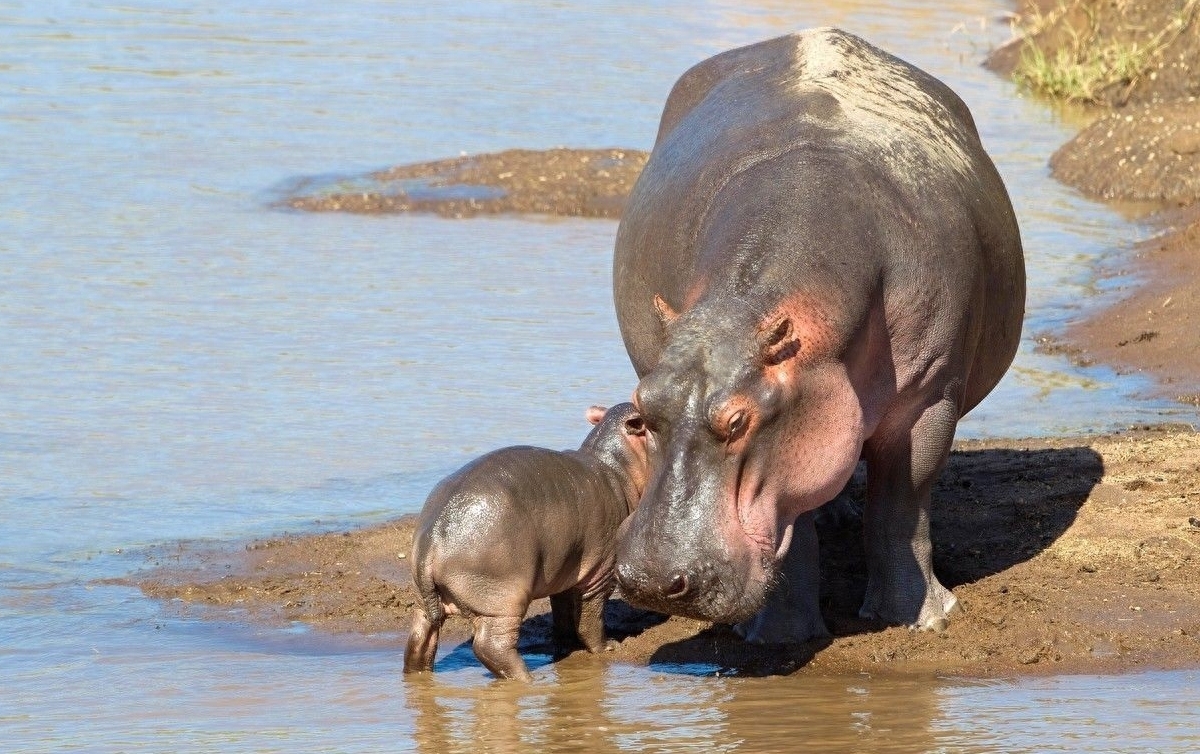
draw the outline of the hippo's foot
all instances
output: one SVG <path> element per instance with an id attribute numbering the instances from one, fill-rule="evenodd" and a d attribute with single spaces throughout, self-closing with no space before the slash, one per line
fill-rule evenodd
<path id="1" fill-rule="evenodd" d="M 733 627 L 735 632 L 748 642 L 758 644 L 788 644 L 803 643 L 830 635 L 819 610 L 815 607 L 805 608 L 793 605 L 783 605 L 770 600 L 767 605 L 755 615 Z"/>
<path id="2" fill-rule="evenodd" d="M 793 526 L 792 542 L 781 564 L 777 584 L 768 594 L 765 604 L 754 616 L 734 626 L 735 632 L 748 642 L 761 644 L 770 643 L 802 643 L 830 635 L 819 609 L 819 571 L 818 548 L 812 512 L 799 517 Z"/>
<path id="3" fill-rule="evenodd" d="M 472 620 L 475 630 L 473 641 L 473 651 L 482 664 L 498 677 L 531 683 L 533 679 L 517 649 L 519 629 L 522 620 L 522 616 L 478 616 Z"/>
<path id="4" fill-rule="evenodd" d="M 863 604 L 859 612 L 860 617 L 879 620 L 894 625 L 905 625 L 914 630 L 941 632 L 947 628 L 950 616 L 961 609 L 956 597 L 930 573 L 927 577 L 897 581 L 870 577 Z"/>

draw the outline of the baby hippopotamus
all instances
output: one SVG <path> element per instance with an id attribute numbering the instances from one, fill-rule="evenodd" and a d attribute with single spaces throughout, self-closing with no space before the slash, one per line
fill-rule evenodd
<path id="1" fill-rule="evenodd" d="M 517 649 L 519 627 L 531 601 L 550 596 L 556 642 L 571 641 L 576 635 L 591 653 L 610 648 L 603 625 L 603 604 L 614 588 L 613 572 L 617 530 L 638 503 L 650 473 L 652 442 L 639 413 L 630 402 L 607 408 L 592 406 L 586 416 L 595 426 L 577 451 L 555 451 L 529 446 L 506 447 L 477 458 L 439 483 L 428 497 L 417 523 L 411 560 L 415 585 L 420 596 L 405 654 L 404 673 L 432 670 L 440 628 L 446 616 L 457 612 L 470 619 L 474 627 L 473 652 L 497 677 L 533 681 Z"/>

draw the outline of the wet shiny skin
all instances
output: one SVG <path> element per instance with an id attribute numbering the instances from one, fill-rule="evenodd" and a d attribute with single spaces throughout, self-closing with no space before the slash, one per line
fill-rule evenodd
<path id="1" fill-rule="evenodd" d="M 943 83 L 845 31 L 827 28 L 787 35 L 722 53 L 686 71 L 670 92 L 656 144 L 621 220 L 614 255 L 614 295 L 625 344 L 641 380 L 634 399 L 664 447 L 664 463 L 652 480 L 617 555 L 622 593 L 639 605 L 722 622 L 739 622 L 760 606 L 768 612 L 746 630 L 750 639 L 804 641 L 824 634 L 815 589 L 797 606 L 808 617 L 786 621 L 768 604 L 778 569 L 773 556 L 782 527 L 833 498 L 850 477 L 861 454 L 868 463 L 867 548 L 870 575 L 862 615 L 920 627 L 943 626 L 956 601 L 933 574 L 928 527 L 929 490 L 948 454 L 957 421 L 997 385 L 1017 350 L 1025 299 L 1025 270 L 1019 230 L 1004 185 L 981 144 L 966 105 Z M 782 579 L 814 584 L 817 552 L 811 547 L 787 560 L 795 569 Z M 682 574 L 694 584 L 689 594 L 668 593 Z M 884 90 L 895 94 L 887 110 L 879 104 Z"/>

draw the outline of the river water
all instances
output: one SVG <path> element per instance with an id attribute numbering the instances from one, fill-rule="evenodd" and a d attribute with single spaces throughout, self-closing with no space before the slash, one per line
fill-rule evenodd
<path id="1" fill-rule="evenodd" d="M 1031 349 L 1031 335 L 1057 327 L 1104 294 L 1092 273 L 1145 231 L 1049 180 L 1045 159 L 1073 130 L 1060 116 L 978 67 L 985 51 L 1008 35 L 999 0 L 544 2 L 338 2 L 87 2 L 0 2 L 0 271 L 0 740 L 5 751 L 455 751 L 502 750 L 749 751 L 1190 751 L 1200 748 L 1200 676 L 1191 672 L 993 682 L 724 677 L 703 666 L 597 669 L 577 656 L 556 664 L 530 657 L 539 682 L 528 692 L 492 682 L 465 650 L 449 648 L 434 679 L 402 683 L 398 650 L 346 646 L 304 633 L 182 618 L 133 589 L 103 584 L 141 566 L 148 548 L 374 523 L 417 509 L 433 482 L 474 455 L 508 443 L 575 446 L 585 431 L 584 407 L 627 397 L 634 382 L 611 313 L 609 270 L 614 222 L 514 217 L 450 221 L 435 218 L 308 215 L 270 209 L 270 199 L 296 178 L 508 148 L 650 146 L 665 95 L 678 73 L 716 51 L 808 26 L 833 24 L 853 30 L 945 79 L 969 103 L 1017 205 L 1030 264 L 1027 338 L 1007 380 L 961 427 L 960 437 L 1087 433 L 1135 423 L 1195 419 L 1188 410 L 1140 397 L 1147 385 L 1100 368 L 1081 370 Z"/>

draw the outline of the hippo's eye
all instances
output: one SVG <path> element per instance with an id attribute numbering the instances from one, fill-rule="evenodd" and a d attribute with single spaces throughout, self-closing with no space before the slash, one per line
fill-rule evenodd
<path id="1" fill-rule="evenodd" d="M 748 423 L 746 411 L 740 409 L 728 419 L 726 431 L 726 438 L 727 442 L 734 442 L 744 431 Z"/>

